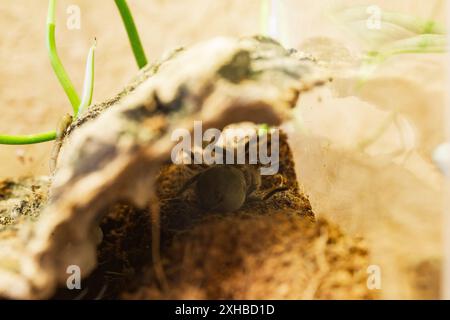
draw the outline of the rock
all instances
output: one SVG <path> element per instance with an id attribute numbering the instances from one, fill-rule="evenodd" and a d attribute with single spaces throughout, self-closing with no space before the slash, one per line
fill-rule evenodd
<path id="1" fill-rule="evenodd" d="M 174 143 L 171 139 L 172 130 L 184 128 L 192 132 L 194 120 L 202 120 L 204 128 L 222 128 L 228 124 L 244 121 L 277 125 L 290 117 L 290 110 L 294 107 L 301 92 L 325 83 L 327 78 L 322 75 L 310 60 L 298 58 L 271 39 L 257 37 L 239 40 L 226 38 L 218 38 L 200 44 L 186 50 L 178 50 L 161 62 L 143 71 L 137 80 L 116 98 L 94 107 L 70 128 L 58 158 L 57 168 L 52 179 L 48 202 L 34 223 L 19 226 L 17 236 L 0 240 L 0 261 L 7 261 L 13 268 L 0 267 L 0 295 L 9 298 L 47 298 L 53 294 L 57 286 L 65 284 L 68 276 L 66 271 L 69 266 L 78 266 L 85 278 L 96 266 L 96 249 L 98 238 L 98 226 L 107 208 L 121 201 L 126 201 L 140 208 L 147 206 L 156 193 L 154 185 L 161 166 L 170 160 L 170 153 Z"/>

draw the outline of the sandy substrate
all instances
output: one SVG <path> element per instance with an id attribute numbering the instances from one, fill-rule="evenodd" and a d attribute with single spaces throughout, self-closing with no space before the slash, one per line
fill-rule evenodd
<path id="1" fill-rule="evenodd" d="M 383 273 L 383 296 L 390 298 L 437 297 L 441 256 L 441 240 L 442 178 L 431 160 L 431 152 L 443 138 L 442 120 L 445 95 L 445 61 L 442 55 L 410 55 L 390 59 L 361 87 L 355 88 L 355 75 L 340 71 L 358 61 L 359 46 L 346 34 L 322 18 L 323 8 L 330 3 L 361 4 L 369 1 L 289 1 L 295 9 L 288 11 L 289 25 L 293 31 L 288 40 L 293 46 L 299 48 L 302 42 L 312 37 L 327 36 L 333 40 L 316 39 L 303 46 L 328 60 L 338 70 L 333 86 L 303 98 L 299 104 L 302 122 L 291 125 L 291 143 L 295 153 L 299 179 L 318 217 L 330 218 L 348 233 L 365 236 L 374 254 L 373 264 L 381 266 Z M 0 1 L 0 22 L 3 31 L 0 37 L 0 133 L 30 133 L 52 129 L 70 107 L 51 70 L 46 53 L 44 33 L 47 1 L 41 0 Z M 112 1 L 60 0 L 59 7 L 57 40 L 61 56 L 70 75 L 79 89 L 83 78 L 85 57 L 94 37 L 98 38 L 97 75 L 94 101 L 101 101 L 116 94 L 136 73 L 136 67 L 118 14 Z M 238 36 L 253 34 L 259 31 L 259 1 L 219 0 L 164 0 L 144 1 L 130 0 L 148 55 L 152 61 L 168 50 L 219 35 Z M 51 144 L 22 147 L 0 146 L 0 177 L 47 174 Z M 374 1 L 384 8 L 444 21 L 444 11 L 433 5 L 439 1 L 397 0 L 393 1 Z M 66 10 L 70 4 L 80 5 L 82 17 L 81 30 L 68 30 L 65 26 Z M 399 123 L 389 123 L 386 132 L 364 149 L 359 148 L 382 126 L 394 111 L 398 113 Z M 328 50 L 331 44 L 340 50 Z"/>

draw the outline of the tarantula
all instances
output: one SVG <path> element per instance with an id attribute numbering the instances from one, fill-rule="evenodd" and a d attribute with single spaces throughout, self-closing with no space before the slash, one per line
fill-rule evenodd
<path id="1" fill-rule="evenodd" d="M 200 204 L 203 209 L 225 213 L 237 211 L 243 206 L 246 201 L 267 200 L 275 194 L 282 191 L 288 190 L 288 187 L 281 185 L 268 191 L 261 197 L 256 197 L 255 192 L 259 190 L 261 186 L 261 176 L 260 169 L 261 165 L 257 164 L 215 164 L 211 165 L 203 165 L 205 169 L 188 180 L 183 186 L 178 195 L 182 194 L 195 183 L 195 192 Z M 248 142 L 245 149 L 247 156 L 249 147 L 248 149 Z M 191 151 L 191 160 L 195 157 Z"/>

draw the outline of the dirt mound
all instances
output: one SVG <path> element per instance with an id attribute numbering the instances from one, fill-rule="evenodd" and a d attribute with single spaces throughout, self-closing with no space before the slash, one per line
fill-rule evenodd
<path id="1" fill-rule="evenodd" d="M 294 169 L 294 163 L 286 135 L 282 133 L 280 137 L 280 163 L 278 175 L 262 177 L 261 194 L 282 183 L 288 188 L 265 200 L 248 202 L 237 212 L 230 214 L 222 214 L 206 211 L 200 208 L 196 194 L 191 190 L 181 197 L 178 192 L 191 177 L 206 168 L 198 165 L 166 165 L 161 169 L 156 186 L 160 200 L 160 224 L 161 245 L 158 260 L 152 254 L 152 216 L 150 210 L 138 210 L 127 204 L 118 204 L 109 209 L 101 225 L 104 235 L 103 241 L 98 250 L 99 266 L 83 283 L 83 292 L 73 292 L 61 288 L 55 298 L 74 299 L 114 298 L 143 299 L 300 299 L 332 299 L 345 298 L 362 299 L 375 297 L 374 292 L 367 289 L 366 283 L 369 254 L 361 239 L 348 237 L 341 232 L 338 227 L 322 219 L 316 222 L 307 197 L 300 191 Z"/>
<path id="2" fill-rule="evenodd" d="M 368 252 L 359 240 L 346 237 L 337 227 L 323 220 L 313 223 L 301 217 L 294 211 L 284 211 L 265 216 L 256 215 L 242 216 L 235 215 L 213 219 L 183 234 L 178 235 L 169 249 L 163 253 L 164 268 L 168 287 L 164 289 L 160 286 L 161 281 L 152 270 L 147 276 L 149 284 L 135 293 L 125 295 L 126 298 L 135 299 L 317 299 L 362 299 L 373 298 L 373 294 L 366 287 L 368 259 Z"/>

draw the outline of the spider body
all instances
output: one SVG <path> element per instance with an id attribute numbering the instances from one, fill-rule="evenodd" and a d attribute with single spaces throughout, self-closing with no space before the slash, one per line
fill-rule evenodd
<path id="1" fill-rule="evenodd" d="M 196 176 L 196 191 L 201 207 L 207 210 L 212 210 L 220 212 L 232 212 L 240 209 L 247 199 L 254 191 L 258 190 L 261 183 L 261 178 L 257 168 L 255 166 L 243 165 L 239 166 L 231 165 L 216 165 L 208 168 Z"/>
<path id="2" fill-rule="evenodd" d="M 195 184 L 195 192 L 200 205 L 204 210 L 224 213 L 237 211 L 244 205 L 246 201 L 265 200 L 277 193 L 289 189 L 282 185 L 273 188 L 267 191 L 264 196 L 259 197 L 254 194 L 260 189 L 262 181 L 261 176 L 261 164 L 213 164 L 211 165 L 200 165 L 205 169 L 189 179 L 178 193 L 179 196 L 186 191 L 191 185 Z M 248 158 L 250 142 L 249 140 L 245 146 L 246 159 Z M 224 157 L 224 163 L 227 158 L 227 150 L 221 150 Z M 264 139 L 258 139 L 258 145 L 265 142 L 271 144 Z M 194 155 L 191 151 L 191 160 L 194 161 Z"/>
<path id="3" fill-rule="evenodd" d="M 279 192 L 288 190 L 288 187 L 280 185 L 267 191 L 262 197 L 255 196 L 255 192 L 259 191 L 261 184 L 261 178 L 259 166 L 255 165 L 228 165 L 220 164 L 210 166 L 187 181 L 179 192 L 180 195 L 185 192 L 191 185 L 195 184 L 195 192 L 200 205 L 204 210 L 224 213 L 237 211 L 248 201 L 261 201 L 266 200 Z"/>

